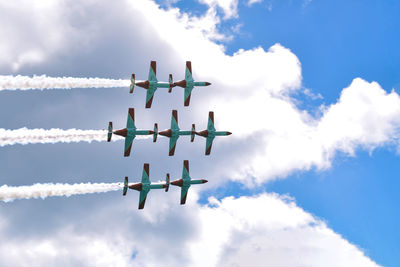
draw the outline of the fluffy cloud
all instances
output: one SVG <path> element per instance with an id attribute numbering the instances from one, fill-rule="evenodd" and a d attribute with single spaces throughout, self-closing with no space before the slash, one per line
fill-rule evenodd
<path id="1" fill-rule="evenodd" d="M 238 17 L 238 0 L 200 0 L 201 3 L 207 4 L 210 8 L 215 9 L 218 7 L 222 9 L 224 14 L 224 18 L 226 19 Z"/>
<path id="2" fill-rule="evenodd" d="M 249 0 L 248 3 L 249 6 L 251 6 L 256 3 L 260 3 L 263 1 L 261 0 Z"/>
<path id="3" fill-rule="evenodd" d="M 128 208 L 103 207 L 97 211 L 96 215 L 83 219 L 73 228 L 59 229 L 56 234 L 37 237 L 11 237 L 0 245 L 0 253 L 3 266 L 40 266 L 47 265 L 68 266 L 73 265 L 98 266 L 272 266 L 378 266 L 359 249 L 328 228 L 324 222 L 301 209 L 290 199 L 273 194 L 262 194 L 258 196 L 237 198 L 229 197 L 222 200 L 211 199 L 209 204 L 204 206 L 196 204 L 196 193 L 192 190 L 187 207 L 176 208 L 177 203 L 161 194 L 153 194 L 144 212 Z M 5 233 L 8 226 L 3 226 L 0 232 Z M 119 219 L 119 214 L 125 214 L 124 219 Z M 124 233 L 118 229 L 130 229 Z M 99 225 L 96 221 L 108 222 Z"/>
<path id="4" fill-rule="evenodd" d="M 61 51 L 66 48 L 70 49 L 74 40 L 82 39 L 81 32 L 65 19 L 65 18 L 74 6 L 67 6 L 65 2 L 61 1 L 42 1 L 35 3 L 31 1 L 22 0 L 15 2 L 0 1 L 0 25 L 4 25 L 0 28 L 0 34 L 8 37 L 0 45 L 0 67 L 4 67 L 11 66 L 13 71 L 18 71 L 23 65 L 36 65 L 42 63 L 53 54 Z M 83 47 L 86 44 L 82 43 Z"/>
<path id="5" fill-rule="evenodd" d="M 400 124 L 400 96 L 395 92 L 386 93 L 376 82 L 369 83 L 357 77 L 348 87 L 343 90 L 337 103 L 321 107 L 321 117 L 314 117 L 304 111 L 299 110 L 288 97 L 273 97 L 268 90 L 258 90 L 254 95 L 228 101 L 217 107 L 219 116 L 226 119 L 219 121 L 222 128 L 230 129 L 245 142 L 252 133 L 264 144 L 257 149 L 249 151 L 248 161 L 245 160 L 242 166 L 242 173 L 237 177 L 244 178 L 246 174 L 257 177 L 257 181 L 261 182 L 275 177 L 284 176 L 296 170 L 308 170 L 313 167 L 320 169 L 329 168 L 334 155 L 338 152 L 342 152 L 351 156 L 355 154 L 356 149 L 362 148 L 370 151 L 379 146 L 398 143 Z"/>
<path id="6" fill-rule="evenodd" d="M 222 8 L 226 18 L 235 17 L 237 13 L 237 1 L 207 1 L 210 9 L 201 17 L 187 15 L 176 8 L 162 10 L 152 1 L 120 1 L 116 3 L 91 1 L 81 5 L 63 1 L 38 3 L 27 1 L 16 4 L 2 4 L 2 9 L 15 14 L 0 22 L 12 28 L 0 27 L 2 35 L 10 37 L 0 45 L 2 68 L 11 71 L 33 66 L 35 70 L 50 69 L 70 59 L 72 68 L 85 71 L 95 66 L 107 71 L 119 68 L 119 73 L 126 73 L 131 62 L 147 66 L 150 56 L 168 65 L 170 70 L 183 76 L 184 60 L 192 60 L 195 79 L 212 81 L 213 86 L 193 91 L 191 119 L 204 122 L 207 110 L 215 110 L 217 129 L 233 131 L 232 137 L 216 139 L 213 151 L 214 168 L 204 168 L 206 177 L 217 175 L 245 181 L 251 175 L 258 183 L 284 176 L 296 170 L 307 170 L 313 167 L 328 168 L 333 157 L 338 150 L 352 155 L 359 146 L 369 150 L 396 140 L 398 134 L 399 98 L 396 93 L 386 93 L 378 84 L 356 79 L 349 87 L 344 89 L 337 103 L 321 108 L 321 116 L 315 117 L 297 107 L 290 94 L 302 89 L 301 63 L 289 49 L 277 44 L 266 50 L 261 47 L 248 50 L 240 50 L 232 56 L 224 54 L 224 46 L 217 44 L 212 40 L 228 38 L 217 30 L 216 25 L 220 20 L 216 7 Z M 334 266 L 375 266 L 358 248 L 329 229 L 323 222 L 297 207 L 294 203 L 274 195 L 263 194 L 257 197 L 218 200 L 212 200 L 212 206 L 199 206 L 192 197 L 187 207 L 172 209 L 166 207 L 170 200 L 153 198 L 146 205 L 146 210 L 138 216 L 132 214 L 134 208 L 100 208 L 96 217 L 83 223 L 91 227 L 83 227 L 74 218 L 62 217 L 63 225 L 56 229 L 54 235 L 35 237 L 31 241 L 9 236 L 6 243 L 0 246 L 3 265 L 28 264 L 41 266 L 47 263 L 81 265 L 168 265 L 175 266 L 179 264 L 209 266 L 227 264 L 245 265 L 244 259 L 284 266 L 291 265 Z M 161 117 L 165 110 L 159 111 L 154 105 L 154 117 Z M 77 205 L 76 209 L 81 210 L 89 207 Z M 12 225 L 3 225 L 8 230 Z"/>

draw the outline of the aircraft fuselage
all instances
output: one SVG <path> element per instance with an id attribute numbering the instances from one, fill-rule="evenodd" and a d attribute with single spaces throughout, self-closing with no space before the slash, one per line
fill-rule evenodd
<path id="1" fill-rule="evenodd" d="M 125 128 L 120 130 L 114 131 L 114 134 L 119 135 L 124 137 L 131 136 L 142 135 L 146 135 L 153 134 L 154 132 L 150 130 L 136 130 L 136 128 Z"/>

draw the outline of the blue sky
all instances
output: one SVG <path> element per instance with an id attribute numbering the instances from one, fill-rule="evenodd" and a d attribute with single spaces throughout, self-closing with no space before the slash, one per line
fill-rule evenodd
<path id="1" fill-rule="evenodd" d="M 371 260 L 382 266 L 397 266 L 400 251 L 398 227 L 400 220 L 397 210 L 400 164 L 398 152 L 400 131 L 397 106 L 388 116 L 384 106 L 378 105 L 379 89 L 369 82 L 376 81 L 387 93 L 400 91 L 400 22 L 396 17 L 400 12 L 399 1 L 263 1 L 250 5 L 245 1 L 231 1 L 238 14 L 226 19 L 226 11 L 218 6 L 219 1 L 194 1 L 157 1 L 162 9 L 152 5 L 152 1 L 106 3 L 57 3 L 44 8 L 34 4 L 21 8 L 10 5 L 0 20 L 9 29 L 0 62 L 0 74 L 124 78 L 135 72 L 138 78 L 146 77 L 149 60 L 158 60 L 158 80 L 166 80 L 168 73 L 173 73 L 176 81 L 183 76 L 184 60 L 192 59 L 195 78 L 210 80 L 214 85 L 193 93 L 190 110 L 182 107 L 182 91 L 177 89 L 171 94 L 158 90 L 151 111 L 144 109 L 145 92 L 137 87 L 133 96 L 127 94 L 127 88 L 0 92 L 0 128 L 55 128 L 104 129 L 111 119 L 117 129 L 125 125 L 127 107 L 135 107 L 137 127 L 150 129 L 155 121 L 161 129 L 169 128 L 171 108 L 178 109 L 181 129 L 186 129 L 195 121 L 198 130 L 205 128 L 208 110 L 214 109 L 217 130 L 231 130 L 233 135 L 223 140 L 216 140 L 210 157 L 204 157 L 204 140 L 198 137 L 192 145 L 187 138 L 179 138 L 176 154 L 173 158 L 167 156 L 168 141 L 160 137 L 156 145 L 149 140 L 136 140 L 131 158 L 122 158 L 122 142 L 104 143 L 41 144 L 6 146 L 0 149 L 0 177 L 3 184 L 16 185 L 51 182 L 117 182 L 127 175 L 133 180 L 139 179 L 143 162 L 150 162 L 152 180 L 164 179 L 165 172 L 179 178 L 183 159 L 190 159 L 192 177 L 210 180 L 204 187 L 191 189 L 186 208 L 178 205 L 179 191 L 173 190 L 167 195 L 151 192 L 144 213 L 137 213 L 137 192 L 129 192 L 127 198 L 121 199 L 120 192 L 2 203 L 0 207 L 0 226 L 10 247 L 39 253 L 36 259 L 25 253 L 18 259 L 20 264 L 29 263 L 39 266 L 53 262 L 59 265 L 140 266 L 160 263 L 151 257 L 155 251 L 167 252 L 166 265 L 175 266 L 179 263 L 194 266 L 216 266 L 248 263 L 253 252 L 247 245 L 256 244 L 264 253 L 252 258 L 278 266 L 285 266 L 285 260 L 301 258 L 293 265 L 328 266 L 338 259 L 337 266 L 358 266 L 350 259 Z M 0 254 L 9 266 L 17 260 L 5 247 L 0 246 Z M 242 203 L 251 203 L 265 210 L 265 218 L 258 218 L 259 210 L 248 214 L 248 207 Z M 199 259 L 193 251 L 209 248 L 206 259 Z M 268 240 L 282 240 L 283 245 L 277 244 L 270 253 Z M 354 135 L 347 122 L 361 127 L 362 131 Z M 398 99 L 396 94 L 379 97 L 389 107 L 389 96 Z M 303 92 L 306 88 L 320 97 L 314 99 Z M 178 7 L 179 16 L 171 15 L 170 9 Z M 325 233 L 333 230 L 335 235 L 320 235 L 319 228 Z M 307 251 L 313 250 L 315 255 L 307 258 Z M 292 235 L 294 239 L 286 238 L 286 229 Z M 180 20 L 182 14 L 188 16 L 188 21 Z M 204 15 L 215 9 L 217 15 Z M 89 260 L 100 255 L 95 264 Z M 358 77 L 367 82 L 353 82 Z M 227 38 L 218 39 L 220 33 Z M 231 237 L 225 241 L 224 233 Z M 210 25 L 219 21 L 215 28 Z M 301 146 L 302 141 L 310 147 Z M 322 127 L 332 125 L 338 128 Z"/>
<path id="2" fill-rule="evenodd" d="M 397 18 L 400 11 L 400 3 L 395 1 L 312 1 L 307 4 L 301 1 L 264 1 L 250 6 L 243 2 L 239 3 L 239 17 L 223 23 L 220 27 L 228 29 L 236 24 L 241 24 L 240 31 L 231 42 L 226 42 L 227 52 L 231 54 L 241 48 L 248 49 L 257 46 L 268 47 L 278 42 L 292 50 L 299 58 L 302 64 L 303 86 L 312 90 L 315 94 L 320 93 L 324 99 L 311 100 L 303 95 L 299 95 L 300 106 L 307 108 L 312 112 L 314 107 L 323 103 L 328 105 L 335 102 L 342 88 L 347 87 L 356 76 L 371 81 L 376 81 L 387 91 L 395 90 L 400 92 L 400 22 Z M 331 227 L 349 240 L 363 247 L 369 256 L 384 266 L 397 266 L 400 250 L 398 228 L 400 217 L 396 210 L 400 199 L 398 195 L 400 166 L 395 148 L 377 150 L 373 152 L 358 151 L 355 157 L 337 156 L 331 170 L 325 171 L 299 172 L 285 179 L 269 183 L 256 190 L 260 192 L 264 190 L 293 196 L 299 205 L 308 211 L 326 220 Z M 239 184 L 234 183 L 220 190 L 219 197 L 232 194 L 254 194 L 253 190 L 248 190 Z M 176 4 L 191 12 L 193 3 L 187 1 Z"/>

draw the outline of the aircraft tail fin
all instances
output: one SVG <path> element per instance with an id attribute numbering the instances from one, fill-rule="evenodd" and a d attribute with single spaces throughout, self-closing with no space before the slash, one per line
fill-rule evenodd
<path id="1" fill-rule="evenodd" d="M 172 88 L 175 86 L 173 82 L 173 79 L 172 74 L 169 74 L 169 88 L 168 93 L 171 93 L 172 92 Z"/>
<path id="2" fill-rule="evenodd" d="M 130 89 L 129 93 L 133 93 L 135 84 L 135 74 L 132 74 L 131 76 L 131 80 Z"/>
<path id="3" fill-rule="evenodd" d="M 156 142 L 157 141 L 158 131 L 158 125 L 156 122 L 154 125 L 153 138 L 153 142 Z"/>
<path id="4" fill-rule="evenodd" d="M 123 191 L 123 195 L 124 197 L 127 193 L 128 187 L 128 177 L 125 177 Z"/>
<path id="5" fill-rule="evenodd" d="M 191 142 L 193 142 L 195 137 L 196 132 L 195 129 L 195 124 L 192 124 L 191 135 Z"/>
<path id="6" fill-rule="evenodd" d="M 113 128 L 112 122 L 109 122 L 108 128 L 107 141 L 108 142 L 110 142 L 111 141 Z"/>
<path id="7" fill-rule="evenodd" d="M 165 192 L 168 192 L 170 183 L 170 175 L 168 172 L 166 175 L 166 183 Z"/>

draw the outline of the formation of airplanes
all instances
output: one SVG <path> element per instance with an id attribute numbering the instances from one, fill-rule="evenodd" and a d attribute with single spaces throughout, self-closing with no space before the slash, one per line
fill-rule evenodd
<path id="1" fill-rule="evenodd" d="M 158 124 L 155 122 L 153 130 L 138 130 L 135 123 L 135 112 L 134 108 L 129 108 L 127 119 L 126 128 L 113 131 L 113 122 L 109 122 L 108 126 L 107 141 L 110 142 L 113 134 L 121 136 L 125 138 L 124 155 L 126 157 L 130 156 L 133 142 L 136 136 L 145 135 L 153 135 L 153 142 L 156 142 L 159 135 L 169 138 L 169 149 L 168 155 L 173 156 L 176 148 L 177 142 L 180 136 L 190 136 L 190 141 L 193 142 L 196 135 L 206 138 L 205 155 L 210 155 L 213 142 L 216 136 L 227 136 L 232 134 L 228 131 L 216 131 L 214 123 L 214 112 L 210 111 L 208 117 L 207 129 L 197 132 L 193 123 L 190 130 L 180 130 L 178 123 L 178 114 L 177 110 L 172 110 L 170 128 L 162 131 L 158 131 Z M 168 88 L 168 92 L 171 93 L 173 88 L 177 86 L 184 88 L 184 106 L 189 106 L 191 97 L 192 90 L 197 86 L 208 86 L 212 84 L 208 82 L 195 82 L 192 73 L 192 66 L 190 61 L 186 61 L 185 78 L 177 82 L 173 82 L 172 74 L 169 74 L 169 78 L 168 82 L 159 82 L 156 75 L 156 61 L 151 61 L 149 70 L 148 79 L 144 81 L 136 81 L 135 74 L 131 74 L 131 81 L 129 93 L 133 93 L 136 85 L 147 90 L 145 108 L 151 108 L 155 92 L 160 88 Z M 141 182 L 135 183 L 129 183 L 128 177 L 125 177 L 123 189 L 123 196 L 127 195 L 128 189 L 140 191 L 138 208 L 143 210 L 148 193 L 153 189 L 164 189 L 167 193 L 170 185 L 179 186 L 181 190 L 180 204 L 185 204 L 189 188 L 194 184 L 204 184 L 208 180 L 200 179 L 191 179 L 189 172 L 189 160 L 184 160 L 183 165 L 182 178 L 170 182 L 170 176 L 167 172 L 165 182 L 157 183 L 151 183 L 149 176 L 149 164 L 145 163 L 143 169 Z"/>
<path id="2" fill-rule="evenodd" d="M 124 155 L 127 158 L 130 154 L 133 141 L 137 135 L 153 135 L 153 142 L 156 142 L 158 134 L 169 138 L 169 156 L 174 156 L 177 141 L 180 136 L 191 136 L 190 140 L 193 142 L 196 135 L 201 136 L 206 138 L 205 155 L 210 155 L 214 138 L 218 136 L 227 136 L 232 134 L 228 131 L 216 131 L 214 124 L 214 113 L 211 111 L 209 112 L 207 129 L 199 132 L 195 132 L 195 124 L 192 124 L 192 127 L 190 131 L 181 131 L 178 124 L 178 115 L 177 110 L 172 110 L 171 121 L 171 128 L 163 131 L 158 132 L 158 124 L 154 123 L 154 130 L 139 130 L 136 128 L 135 121 L 134 108 L 129 108 L 128 112 L 126 128 L 114 131 L 113 130 L 113 123 L 109 121 L 107 141 L 110 142 L 112 138 L 112 134 L 116 134 L 125 138 Z"/>
<path id="3" fill-rule="evenodd" d="M 196 184 L 203 184 L 209 182 L 204 179 L 191 179 L 189 171 L 189 161 L 184 159 L 183 165 L 182 178 L 170 182 L 170 177 L 169 173 L 166 174 L 166 178 L 165 183 L 151 183 L 149 176 L 149 164 L 145 162 L 143 169 L 141 182 L 137 183 L 128 183 L 128 177 L 125 177 L 123 191 L 123 197 L 127 194 L 128 189 L 136 190 L 140 192 L 139 197 L 139 202 L 138 209 L 143 209 L 145 205 L 146 199 L 148 194 L 151 189 L 163 189 L 168 192 L 170 184 L 181 188 L 181 192 L 180 203 L 182 205 L 186 203 L 188 191 L 191 185 Z"/>
<path id="4" fill-rule="evenodd" d="M 169 74 L 169 82 L 159 82 L 156 75 L 156 61 L 151 61 L 149 70 L 148 79 L 144 81 L 136 81 L 135 74 L 131 75 L 130 93 L 133 93 L 135 85 L 143 88 L 147 90 L 146 97 L 146 101 L 145 108 L 151 108 L 154 95 L 158 88 L 168 88 L 168 92 L 170 93 L 172 92 L 172 88 L 176 86 L 184 88 L 184 106 L 189 106 L 190 102 L 191 94 L 195 86 L 208 86 L 212 84 L 208 82 L 197 82 L 193 79 L 191 62 L 186 60 L 185 76 L 184 80 L 181 80 L 177 82 L 173 82 L 172 74 Z"/>

